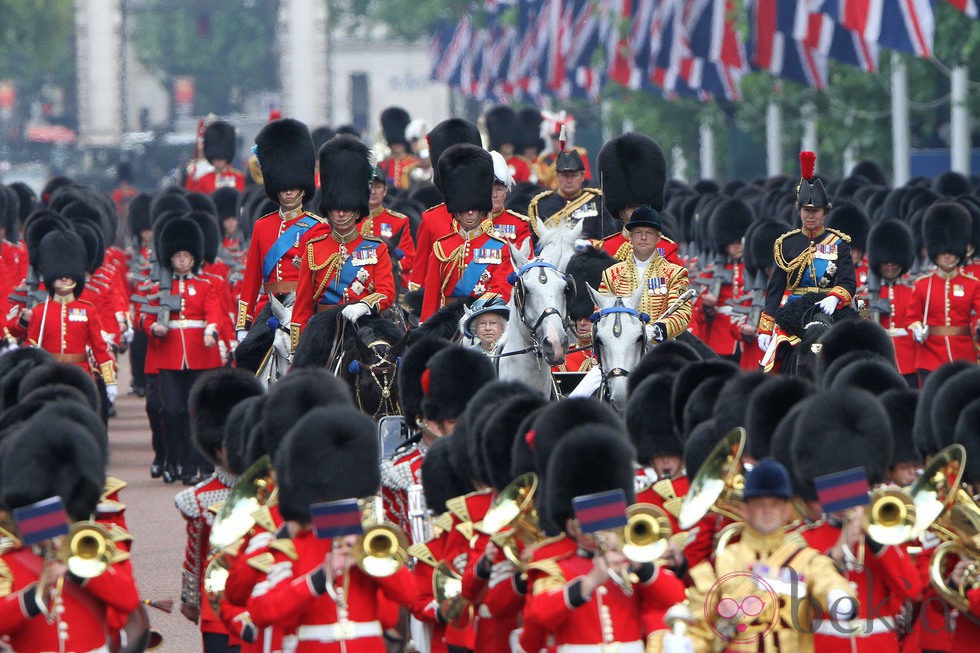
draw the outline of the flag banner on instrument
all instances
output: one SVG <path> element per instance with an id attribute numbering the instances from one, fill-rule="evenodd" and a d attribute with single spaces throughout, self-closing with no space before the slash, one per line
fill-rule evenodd
<path id="1" fill-rule="evenodd" d="M 819 502 L 824 512 L 828 514 L 842 511 L 857 506 L 870 504 L 869 486 L 865 469 L 861 467 L 856 467 L 845 471 L 824 475 L 814 479 Z"/>
<path id="2" fill-rule="evenodd" d="M 624 527 L 627 523 L 625 492 L 621 489 L 617 489 L 604 492 L 580 496 L 573 499 L 573 508 L 582 533 L 592 533 Z"/>
<path id="3" fill-rule="evenodd" d="M 350 535 L 359 535 L 363 533 L 361 509 L 358 500 L 353 498 L 336 501 L 320 503 L 310 505 L 310 512 L 313 529 L 317 539 L 328 539 Z"/>
<path id="4" fill-rule="evenodd" d="M 21 539 L 25 545 L 32 545 L 69 533 L 69 520 L 62 499 L 58 496 L 54 496 L 24 507 L 14 509 L 13 514 Z"/>

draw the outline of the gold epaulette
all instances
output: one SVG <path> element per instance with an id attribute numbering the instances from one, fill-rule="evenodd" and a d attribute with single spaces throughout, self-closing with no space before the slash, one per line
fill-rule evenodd
<path id="1" fill-rule="evenodd" d="M 471 519 L 466 502 L 466 495 L 459 495 L 461 496 L 454 497 L 446 501 L 446 507 L 449 512 L 462 522 L 470 522 Z"/>
<path id="2" fill-rule="evenodd" d="M 601 189 L 592 187 L 583 187 L 582 192 L 589 192 L 596 196 L 602 196 L 603 194 Z"/>
<path id="3" fill-rule="evenodd" d="M 12 591 L 14 578 L 9 566 L 2 560 L 0 560 L 0 598 L 9 595 Z M 0 545 L 0 556 L 12 549 L 8 549 L 5 543 Z"/>
<path id="4" fill-rule="evenodd" d="M 328 220 L 321 216 L 317 214 L 310 212 L 307 211 L 306 214 L 307 215 L 313 218 L 317 221 L 321 223 L 328 224 Z"/>
<path id="5" fill-rule="evenodd" d="M 529 209 L 529 213 L 531 213 L 532 209 L 536 210 L 537 204 L 545 197 L 551 194 L 556 191 L 550 190 L 545 190 L 534 196 L 530 201 L 528 207 Z"/>
<path id="6" fill-rule="evenodd" d="M 433 526 L 440 528 L 444 532 L 452 528 L 452 516 L 449 511 L 444 512 L 433 520 Z"/>
<path id="7" fill-rule="evenodd" d="M 530 223 L 530 219 L 528 216 L 519 213 L 510 209 L 505 209 L 505 212 L 525 222 Z"/>
<path id="8" fill-rule="evenodd" d="M 784 233 L 777 238 L 774 242 L 774 246 L 781 245 L 782 241 L 786 238 L 796 233 L 800 233 L 803 231 L 800 229 L 795 229 Z"/>
<path id="9" fill-rule="evenodd" d="M 968 272 L 960 272 L 960 275 L 970 279 L 977 280 L 977 277 Z"/>
<path id="10" fill-rule="evenodd" d="M 433 567 L 437 566 L 438 561 L 426 543 L 419 543 L 411 546 L 407 549 L 407 553 L 418 560 Z"/>
<path id="11" fill-rule="evenodd" d="M 825 228 L 825 230 L 832 233 L 836 235 L 849 244 L 851 241 L 851 237 L 847 234 L 836 229 L 832 228 Z"/>
<path id="12" fill-rule="evenodd" d="M 670 238 L 663 234 L 661 234 L 660 241 L 665 241 L 672 244 L 676 244 L 677 243 Z"/>
<path id="13" fill-rule="evenodd" d="M 367 235 L 362 235 L 362 240 L 374 242 L 381 244 L 386 244 L 385 241 L 381 238 L 372 234 Z"/>
<path id="14" fill-rule="evenodd" d="M 256 524 L 267 532 L 274 533 L 277 527 L 270 511 L 270 506 L 276 504 L 267 503 L 251 513 L 251 516 L 254 520 Z"/>
<path id="15" fill-rule="evenodd" d="M 386 208 L 385 211 L 389 214 L 395 217 L 408 219 L 408 216 L 400 212 L 389 209 Z"/>
<path id="16" fill-rule="evenodd" d="M 683 499 L 677 496 L 671 479 L 666 478 L 657 481 L 652 486 L 654 492 L 664 500 L 664 508 L 675 517 L 679 517 L 681 504 L 683 503 Z"/>
<path id="17" fill-rule="evenodd" d="M 547 559 L 539 561 L 533 562 L 528 565 L 528 571 L 532 570 L 542 572 L 545 576 L 535 581 L 531 590 L 531 595 L 538 595 L 561 587 L 565 585 L 566 579 L 563 571 L 558 563 L 553 559 Z"/>
<path id="18" fill-rule="evenodd" d="M 281 538 L 272 542 L 269 546 L 270 549 L 278 551 L 282 553 L 292 560 L 298 559 L 298 555 L 294 543 L 291 539 Z"/>
<path id="19" fill-rule="evenodd" d="M 247 560 L 247 564 L 258 571 L 264 573 L 268 573 L 272 566 L 275 562 L 275 558 L 273 554 L 267 551 L 259 555 L 253 557 Z"/>

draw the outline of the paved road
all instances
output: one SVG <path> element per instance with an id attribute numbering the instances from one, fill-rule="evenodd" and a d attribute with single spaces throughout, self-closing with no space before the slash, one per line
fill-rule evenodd
<path id="1" fill-rule="evenodd" d="M 175 610 L 170 615 L 155 609 L 149 609 L 151 624 L 165 637 L 159 652 L 186 653 L 202 650 L 198 628 L 179 613 L 180 575 L 185 539 L 184 523 L 173 503 L 173 495 L 184 487 L 178 482 L 168 486 L 159 479 L 150 479 L 148 466 L 152 460 L 149 427 L 142 399 L 124 395 L 129 385 L 128 357 L 120 359 L 120 396 L 117 402 L 117 417 L 110 420 L 109 434 L 111 446 L 110 473 L 129 484 L 122 492 L 122 500 L 127 504 L 126 519 L 134 540 L 132 558 L 139 590 L 143 598 L 158 599 L 172 598 Z"/>

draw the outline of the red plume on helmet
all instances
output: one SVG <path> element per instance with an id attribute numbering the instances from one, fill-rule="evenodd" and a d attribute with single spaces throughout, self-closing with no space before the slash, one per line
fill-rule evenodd
<path id="1" fill-rule="evenodd" d="M 816 154 L 812 151 L 801 151 L 799 155 L 801 167 L 801 178 L 808 180 L 812 179 L 815 170 Z"/>

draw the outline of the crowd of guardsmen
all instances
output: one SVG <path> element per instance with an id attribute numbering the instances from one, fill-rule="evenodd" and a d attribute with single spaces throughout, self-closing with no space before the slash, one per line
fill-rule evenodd
<path id="1" fill-rule="evenodd" d="M 4 339 L 0 370 L 0 646 L 15 651 L 140 651 L 156 640 L 130 564 L 122 480 L 106 476 L 120 356 L 129 357 L 131 394 L 144 398 L 152 448 L 150 476 L 186 486 L 174 500 L 187 525 L 179 610 L 200 627 L 204 651 L 356 651 L 626 653 L 649 651 L 980 651 L 980 510 L 972 498 L 980 477 L 980 369 L 976 366 L 980 283 L 974 274 L 980 241 L 980 182 L 951 171 L 892 189 L 880 165 L 865 160 L 839 181 L 815 173 L 815 155 L 801 152 L 801 174 L 731 183 L 671 181 L 661 147 L 647 135 L 627 133 L 606 142 L 594 161 L 573 143 L 573 117 L 495 106 L 476 124 L 454 117 L 430 128 L 394 106 L 380 114 L 386 156 L 379 159 L 354 128 L 314 128 L 273 114 L 243 160 L 234 126 L 217 119 L 204 126 L 180 184 L 140 193 L 120 164 L 120 186 L 111 195 L 64 177 L 52 178 L 38 196 L 25 184 L 0 185 L 0 323 Z M 571 347 L 553 372 L 581 381 L 600 367 L 592 336 L 600 313 L 590 289 L 636 302 L 616 309 L 644 319 L 643 356 L 628 374 L 629 396 L 621 415 L 597 398 L 547 396 L 521 382 L 497 380 L 498 348 L 514 309 L 512 250 L 533 252 L 543 229 L 568 229 L 577 239 L 563 273 L 575 280 L 566 305 Z M 373 415 L 364 406 L 357 365 L 310 365 L 310 348 L 323 349 L 333 363 L 346 326 L 362 327 L 383 320 L 400 339 L 400 355 L 369 369 L 383 401 Z M 13 511 L 59 496 L 73 531 L 41 545 L 23 545 Z M 317 504 L 360 499 L 362 535 L 323 537 Z M 610 509 L 628 525 L 590 530 L 580 499 L 610 492 L 624 500 Z M 837 510 L 825 477 L 857 470 L 867 499 Z M 394 454 L 383 457 L 376 419 L 383 413 L 403 415 L 405 440 Z M 296 364 L 284 374 L 256 375 L 277 356 Z"/>

